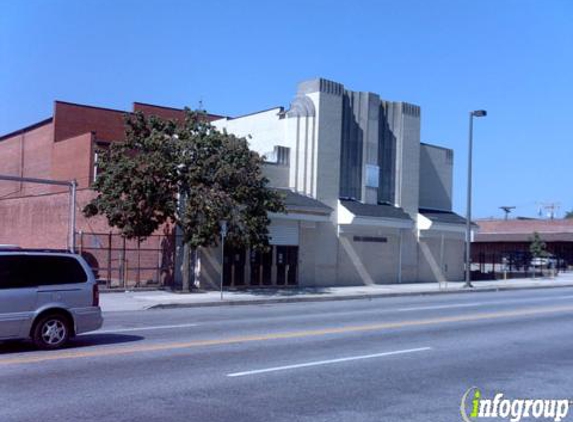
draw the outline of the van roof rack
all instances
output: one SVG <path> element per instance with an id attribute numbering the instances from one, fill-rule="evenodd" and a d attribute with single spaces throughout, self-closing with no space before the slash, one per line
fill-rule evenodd
<path id="1" fill-rule="evenodd" d="M 30 252 L 63 253 L 72 253 L 70 250 L 66 249 L 42 248 L 23 248 L 18 246 L 12 245 L 0 245 L 0 252 Z"/>
<path id="2" fill-rule="evenodd" d="M 7 250 L 19 250 L 21 249 L 18 245 L 6 244 L 0 244 L 0 251 Z"/>

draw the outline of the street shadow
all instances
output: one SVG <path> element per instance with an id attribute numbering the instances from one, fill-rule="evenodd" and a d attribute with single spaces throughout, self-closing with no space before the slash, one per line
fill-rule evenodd
<path id="1" fill-rule="evenodd" d="M 312 287 L 246 287 L 244 288 L 229 289 L 228 292 L 245 293 L 257 296 L 272 297 L 289 297 L 304 296 L 310 294 L 325 295 L 332 294 L 328 288 Z"/>
<path id="2" fill-rule="evenodd" d="M 93 346 L 111 345 L 129 343 L 144 340 L 144 337 L 135 335 L 115 334 L 99 334 L 95 333 L 93 334 L 88 334 L 80 335 L 71 339 L 65 347 L 58 350 L 70 350 Z M 39 351 L 30 340 L 9 340 L 8 341 L 0 342 L 0 356 L 15 353 L 20 353 L 37 352 Z"/>

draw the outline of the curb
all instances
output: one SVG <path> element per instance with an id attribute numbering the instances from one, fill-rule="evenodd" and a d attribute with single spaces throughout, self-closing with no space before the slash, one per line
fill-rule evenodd
<path id="1" fill-rule="evenodd" d="M 285 303 L 318 302 L 357 300 L 412 296 L 428 296 L 454 294 L 459 294 L 482 293 L 504 291 L 533 290 L 559 288 L 573 288 L 573 284 L 567 285 L 533 286 L 507 287 L 509 286 L 497 287 L 474 288 L 473 290 L 452 290 L 421 292 L 405 292 L 365 294 L 342 296 L 310 297 L 292 297 L 282 298 L 260 299 L 228 300 L 197 303 L 168 303 L 152 305 L 143 310 L 166 309 L 189 308 L 211 307 L 226 306 L 259 305 Z"/>

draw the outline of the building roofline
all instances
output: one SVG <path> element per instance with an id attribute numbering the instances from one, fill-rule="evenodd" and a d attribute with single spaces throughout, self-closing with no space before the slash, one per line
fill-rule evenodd
<path id="1" fill-rule="evenodd" d="M 0 141 L 2 141 L 8 138 L 10 138 L 14 136 L 19 135 L 50 123 L 53 121 L 53 117 L 50 117 L 19 129 L 0 136 Z"/>
<path id="2" fill-rule="evenodd" d="M 155 104 L 137 101 L 134 101 L 133 104 L 134 105 L 138 104 L 141 105 L 154 107 L 159 108 L 167 109 L 177 111 L 184 111 L 184 108 L 173 107 L 169 106 L 163 106 Z"/>
<path id="3" fill-rule="evenodd" d="M 276 106 L 253 112 L 241 115 L 234 117 L 225 116 L 221 116 L 221 118 L 226 118 L 229 120 L 233 120 L 241 118 L 248 117 L 253 115 L 265 113 L 276 109 L 280 110 L 279 113 L 284 111 L 285 110 L 283 106 Z"/>
<path id="4" fill-rule="evenodd" d="M 427 212 L 446 213 L 455 213 L 453 210 L 449 209 L 436 208 L 428 207 L 419 207 L 419 213 Z"/>
<path id="5" fill-rule="evenodd" d="M 2 135 L 0 133 L 0 141 L 22 134 L 53 122 L 54 120 L 54 114 L 52 116 L 37 122 L 7 133 Z M 123 110 L 91 105 L 59 100 L 54 100 L 54 109 L 56 104 L 61 104 L 78 107 L 108 111 L 111 112 L 132 115 L 134 111 Z M 134 105 L 137 104 L 159 108 L 183 112 L 185 109 L 182 109 L 140 102 L 133 102 Z M 215 119 L 224 118 L 230 118 L 227 116 L 223 116 L 223 115 L 207 113 L 207 115 Z"/>
<path id="6" fill-rule="evenodd" d="M 171 110 L 175 111 L 184 112 L 185 108 L 181 108 L 166 106 L 159 105 L 155 104 L 136 101 L 133 101 L 133 107 L 137 104 L 145 106 L 153 107 L 163 109 Z M 206 114 L 214 118 L 230 118 L 227 116 L 206 112 Z M 198 110 L 193 110 L 196 111 Z"/>
<path id="7" fill-rule="evenodd" d="M 454 149 L 445 147 L 438 145 L 432 144 L 425 142 L 420 142 L 420 145 L 427 146 L 440 149 L 450 151 L 454 151 L 452 150 Z"/>
<path id="8" fill-rule="evenodd" d="M 131 112 L 124 110 L 114 109 L 105 107 L 90 105 L 71 102 L 58 100 L 54 100 L 54 104 L 58 103 L 68 105 L 80 107 L 87 108 L 102 110 L 119 113 L 126 114 L 132 113 Z"/>

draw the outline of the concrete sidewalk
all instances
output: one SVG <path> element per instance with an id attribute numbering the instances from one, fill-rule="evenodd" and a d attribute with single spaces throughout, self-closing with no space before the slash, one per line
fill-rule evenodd
<path id="1" fill-rule="evenodd" d="M 103 312 L 143 310 L 157 308 L 196 307 L 233 305 L 283 303 L 308 301 L 312 302 L 417 295 L 457 293 L 488 291 L 567 287 L 573 287 L 573 273 L 563 273 L 554 278 L 521 279 L 485 281 L 475 281 L 473 289 L 463 289 L 463 282 L 449 282 L 440 286 L 436 283 L 399 284 L 363 286 L 283 289 L 257 288 L 235 291 L 225 291 L 222 301 L 219 292 L 196 292 L 185 294 L 162 291 L 131 292 L 133 291 L 101 293 L 100 302 Z"/>

